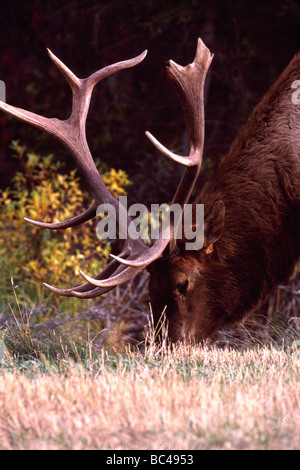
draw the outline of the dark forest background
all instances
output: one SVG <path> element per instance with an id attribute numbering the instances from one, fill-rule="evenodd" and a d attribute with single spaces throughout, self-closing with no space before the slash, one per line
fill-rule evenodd
<path id="1" fill-rule="evenodd" d="M 296 0 L 255 1 L 181 0 L 177 1 L 75 0 L 46 0 L 26 1 L 10 0 L 0 2 L 0 79 L 6 82 L 7 102 L 49 117 L 67 118 L 70 112 L 71 93 L 64 79 L 47 55 L 46 48 L 50 48 L 77 76 L 83 77 L 108 64 L 133 57 L 145 49 L 149 51 L 146 60 L 137 67 L 121 72 L 98 85 L 94 92 L 87 127 L 87 133 L 92 153 L 112 167 L 125 169 L 134 183 L 130 190 L 130 198 L 146 203 L 167 201 L 171 199 L 182 170 L 159 154 L 143 134 L 148 129 L 165 145 L 179 153 L 186 151 L 186 132 L 182 113 L 177 98 L 164 77 L 164 64 L 169 58 L 184 66 L 193 60 L 199 36 L 215 55 L 208 78 L 206 93 L 206 133 L 204 166 L 198 184 L 202 185 L 205 178 L 209 177 L 220 156 L 225 153 L 250 112 L 300 47 L 300 2 Z M 18 139 L 30 149 L 43 154 L 53 153 L 72 167 L 73 163 L 62 147 L 46 134 L 1 113 L 0 118 L 0 187 L 4 188 L 17 169 L 17 163 L 11 156 L 9 145 L 13 139 Z"/>

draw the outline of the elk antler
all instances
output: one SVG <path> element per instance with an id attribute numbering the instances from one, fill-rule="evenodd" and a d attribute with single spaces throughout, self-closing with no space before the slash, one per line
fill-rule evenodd
<path id="1" fill-rule="evenodd" d="M 185 166 L 186 168 L 171 204 L 180 204 L 182 208 L 188 202 L 201 168 L 203 154 L 204 138 L 204 86 L 207 73 L 212 60 L 213 56 L 200 38 L 198 40 L 196 54 L 194 62 L 184 67 L 170 60 L 166 68 L 167 77 L 172 86 L 179 97 L 184 113 L 189 139 L 189 152 L 188 156 L 180 156 L 170 151 L 159 142 L 148 130 L 146 134 L 150 140 L 164 155 L 176 162 Z M 129 266 L 141 266 L 144 261 L 144 266 L 150 264 L 146 255 L 139 261 L 123 260 L 119 257 L 114 256 L 118 261 Z M 169 256 L 175 251 L 176 243 L 174 236 L 176 232 L 177 227 L 171 226 L 171 236 L 168 245 Z"/>
<path id="2" fill-rule="evenodd" d="M 72 90 L 73 98 L 71 117 L 64 121 L 54 118 L 47 118 L 19 108 L 0 102 L 0 108 L 8 113 L 45 131 L 57 138 L 70 151 L 88 184 L 95 196 L 95 200 L 92 206 L 82 214 L 65 221 L 57 223 L 47 223 L 35 221 L 26 218 L 25 220 L 42 228 L 59 229 L 75 226 L 93 218 L 96 214 L 97 206 L 102 203 L 112 204 L 116 212 L 117 220 L 122 207 L 118 201 L 107 189 L 96 167 L 87 144 L 85 126 L 93 88 L 101 80 L 121 70 L 135 66 L 143 60 L 146 55 L 147 51 L 134 58 L 107 66 L 84 79 L 79 79 L 53 54 L 48 50 L 50 57 L 66 78 Z M 168 77 L 178 94 L 185 114 L 190 143 L 190 152 L 188 157 L 184 157 L 171 153 L 156 140 L 150 133 L 146 133 L 152 142 L 168 157 L 187 167 L 174 197 L 173 203 L 177 202 L 183 206 L 188 200 L 200 169 L 202 157 L 204 136 L 204 119 L 203 102 L 204 82 L 212 57 L 209 51 L 199 38 L 196 56 L 194 62 L 186 67 L 181 67 L 171 60 L 167 69 Z M 110 255 L 114 258 L 103 271 L 93 279 L 80 271 L 82 275 L 88 282 L 82 285 L 69 289 L 58 289 L 49 285 L 44 285 L 59 295 L 86 298 L 92 298 L 100 295 L 132 278 L 146 266 L 162 255 L 168 244 L 173 245 L 173 236 L 175 227 L 171 227 L 171 236 L 163 239 L 161 235 L 150 248 L 139 239 L 133 239 L 128 237 L 122 251 L 118 257 Z M 131 221 L 130 216 L 126 213 L 127 228 Z"/>

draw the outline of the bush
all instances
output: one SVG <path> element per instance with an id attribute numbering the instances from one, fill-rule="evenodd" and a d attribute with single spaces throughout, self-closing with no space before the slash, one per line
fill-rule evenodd
<path id="1" fill-rule="evenodd" d="M 0 192 L 0 249 L 1 285 L 0 307 L 6 305 L 12 295 L 11 278 L 22 288 L 24 298 L 32 301 L 54 303 L 58 306 L 61 300 L 41 285 L 43 281 L 56 286 L 70 287 L 84 282 L 78 272 L 82 268 L 88 273 L 97 274 L 109 257 L 110 245 L 96 238 L 96 225 L 99 220 L 95 219 L 72 229 L 60 230 L 44 230 L 25 222 L 24 217 L 47 222 L 55 222 L 67 219 L 82 212 L 92 204 L 88 192 L 80 190 L 80 180 L 76 170 L 62 173 L 63 164 L 55 159 L 54 155 L 41 156 L 28 150 L 17 141 L 13 141 L 11 147 L 21 166 L 21 170 L 15 174 L 10 187 Z M 121 170 L 110 169 L 101 167 L 101 173 L 104 181 L 108 188 L 116 197 L 120 194 L 126 194 L 126 189 L 130 183 L 125 172 Z"/>

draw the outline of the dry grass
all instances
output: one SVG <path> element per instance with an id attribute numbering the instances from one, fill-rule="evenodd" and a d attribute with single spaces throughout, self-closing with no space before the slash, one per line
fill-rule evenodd
<path id="1" fill-rule="evenodd" d="M 121 449 L 295 449 L 300 448 L 300 351 L 290 348 L 258 347 L 242 351 L 238 351 L 231 348 L 179 347 L 171 351 L 165 348 L 161 352 L 151 345 L 143 352 L 130 352 L 112 355 L 103 352 L 84 362 L 73 362 L 65 358 L 51 364 L 45 360 L 23 362 L 17 366 L 10 359 L 3 363 L 0 378 L 0 449 Z"/>
<path id="2" fill-rule="evenodd" d="M 41 307 L 32 310 L 20 307 L 19 303 L 0 315 L 0 449 L 130 449 L 173 450 L 222 449 L 300 449 L 300 355 L 298 306 L 291 295 L 292 308 L 288 315 L 281 314 L 277 297 L 270 317 L 257 325 L 244 323 L 237 331 L 223 332 L 216 347 L 178 345 L 170 350 L 165 344 L 160 347 L 154 344 L 152 328 L 148 329 L 148 339 L 142 351 L 123 348 L 116 352 L 108 345 L 117 343 L 122 338 L 137 343 L 145 325 L 147 314 L 138 292 L 144 294 L 146 284 L 143 277 L 137 281 L 139 290 L 130 285 L 123 291 L 117 290 L 102 303 L 95 304 L 87 311 L 73 318 L 61 314 L 40 323 Z M 88 323 L 88 334 L 81 336 Z M 119 317 L 125 318 L 118 328 Z"/>

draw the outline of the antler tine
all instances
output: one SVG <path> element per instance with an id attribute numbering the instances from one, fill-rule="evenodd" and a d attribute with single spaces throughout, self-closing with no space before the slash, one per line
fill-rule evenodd
<path id="1" fill-rule="evenodd" d="M 103 271 L 94 278 L 89 277 L 81 271 L 80 272 L 83 277 L 91 281 L 74 288 L 66 289 L 59 289 L 48 284 L 44 283 L 46 287 L 55 293 L 63 296 L 83 298 L 87 299 L 96 297 L 107 292 L 117 285 L 123 284 L 137 275 L 145 267 L 135 268 L 128 268 L 119 264 L 117 260 L 113 260 Z M 94 288 L 95 285 L 99 287 Z M 114 274 L 111 278 L 111 274 Z"/>
<path id="2" fill-rule="evenodd" d="M 159 142 L 148 130 L 146 134 L 153 144 L 167 157 L 187 167 L 198 165 L 202 160 L 204 137 L 204 113 L 203 109 L 204 89 L 205 78 L 212 60 L 213 56 L 199 37 L 195 58 L 192 63 L 184 67 L 170 60 L 166 68 L 167 77 L 179 98 L 184 112 L 189 138 L 189 154 L 186 156 L 181 156 L 170 151 Z"/>
<path id="3" fill-rule="evenodd" d="M 148 138 L 157 149 L 167 157 L 175 162 L 188 167 L 193 166 L 198 163 L 198 155 L 197 153 L 193 153 L 188 156 L 181 156 L 169 150 L 163 145 L 148 131 L 144 132 Z"/>
<path id="4" fill-rule="evenodd" d="M 72 290 L 71 295 L 75 297 L 85 299 L 94 298 L 105 293 L 109 291 L 118 285 L 120 285 L 130 280 L 136 276 L 140 272 L 145 268 L 143 266 L 139 268 L 133 267 L 129 268 L 121 265 L 119 265 L 119 268 L 115 271 L 114 276 L 112 276 L 103 281 L 103 287 L 95 287 L 89 290 L 85 287 L 85 292 L 83 292 L 83 287 L 88 285 L 93 284 L 94 286 L 94 281 L 97 280 L 98 276 L 94 278 L 90 278 L 92 281 L 92 283 L 87 283 L 82 285 L 82 291 L 76 290 L 78 291 Z M 83 275 L 81 271 L 79 272 Z"/>
<path id="5" fill-rule="evenodd" d="M 170 241 L 170 238 L 158 238 L 153 245 L 153 246 L 144 251 L 137 254 L 138 255 L 133 255 L 129 258 L 122 258 L 123 255 L 116 256 L 111 254 L 110 256 L 123 265 L 129 266 L 125 270 L 115 274 L 108 279 L 98 280 L 87 275 L 83 272 L 79 271 L 80 273 L 89 283 L 99 287 L 109 287 L 118 285 L 123 283 L 127 281 L 133 277 L 132 274 L 134 273 L 133 268 L 136 269 L 136 274 L 161 256 L 161 255 Z"/>
<path id="6" fill-rule="evenodd" d="M 94 288 L 88 291 L 89 292 L 84 292 L 72 291 L 72 292 L 71 296 L 74 297 L 84 299 L 92 299 L 102 295 L 108 292 L 113 289 L 113 287 L 105 288 L 94 287 Z"/>
<path id="7" fill-rule="evenodd" d="M 56 294 L 61 296 L 70 297 L 74 297 L 86 299 L 93 298 L 102 295 L 112 289 L 114 287 L 105 288 L 101 288 L 92 286 L 88 283 L 83 284 L 77 288 L 71 289 L 73 288 L 67 289 L 60 289 L 50 285 L 44 282 L 43 285 Z"/>
<path id="8" fill-rule="evenodd" d="M 88 210 L 81 214 L 64 221 L 56 223 L 48 223 L 36 221 L 28 218 L 24 218 L 24 220 L 32 224 L 41 228 L 54 230 L 60 229 L 64 229 L 79 225 L 95 217 L 97 211 L 98 203 L 95 202 Z"/>
<path id="9" fill-rule="evenodd" d="M 43 284 L 53 292 L 59 295 L 69 297 L 89 298 L 93 298 L 103 294 L 110 290 L 113 287 L 103 288 L 95 287 L 89 283 L 82 284 L 73 288 L 65 289 L 60 289 L 50 285 L 46 283 Z M 111 275 L 119 265 L 116 261 L 112 261 L 112 262 L 108 264 L 104 270 L 95 277 L 95 279 L 103 279 L 107 276 Z"/>
<path id="10" fill-rule="evenodd" d="M 138 259 L 130 260 L 132 259 L 122 259 L 121 256 L 109 255 L 116 260 L 125 265 L 133 267 L 144 267 L 150 264 L 159 257 L 161 256 L 170 241 L 170 236 L 163 238 L 162 236 L 157 239 L 154 243 L 152 247 L 148 248 Z M 104 287 L 104 282 L 100 284 Z M 100 285 L 99 283 L 95 285 Z"/>
<path id="11" fill-rule="evenodd" d="M 143 270 L 145 266 L 135 267 L 137 266 L 124 268 L 121 264 L 114 274 L 114 275 L 102 281 L 100 279 L 99 281 L 87 275 L 80 270 L 80 273 L 89 283 L 99 287 L 106 288 L 112 288 L 118 285 L 120 285 L 128 281 L 137 275 L 141 271 Z M 119 269 L 123 267 L 123 270 Z"/>

